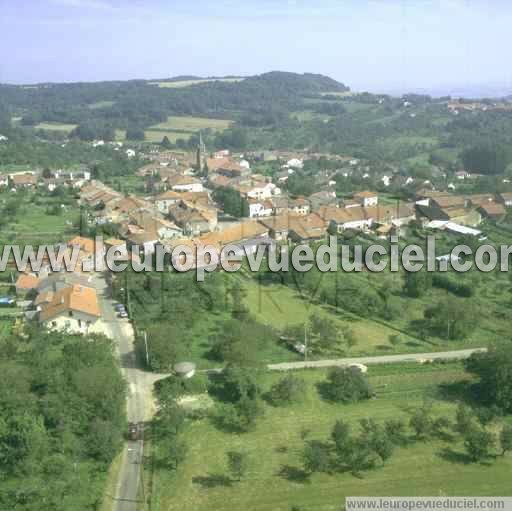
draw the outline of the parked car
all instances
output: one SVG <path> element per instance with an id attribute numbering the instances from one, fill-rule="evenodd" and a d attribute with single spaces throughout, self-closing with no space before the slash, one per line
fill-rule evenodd
<path id="1" fill-rule="evenodd" d="M 124 304 L 119 303 L 114 306 L 115 310 L 119 312 L 124 311 L 126 310 Z"/>
<path id="2" fill-rule="evenodd" d="M 128 424 L 128 438 L 133 441 L 135 441 L 139 439 L 139 433 L 138 429 L 137 424 L 131 422 L 129 423 Z"/>
<path id="3" fill-rule="evenodd" d="M 6 307 L 15 305 L 15 299 L 10 297 L 6 297 L 0 297 L 0 307 Z"/>

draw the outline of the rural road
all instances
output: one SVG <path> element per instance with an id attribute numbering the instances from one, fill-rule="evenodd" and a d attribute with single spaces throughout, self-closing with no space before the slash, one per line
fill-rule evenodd
<path id="1" fill-rule="evenodd" d="M 469 349 L 439 352 L 390 355 L 359 357 L 352 357 L 336 359 L 330 359 L 313 361 L 293 362 L 266 365 L 269 370 L 284 371 L 289 370 L 311 368 L 323 368 L 328 367 L 343 366 L 356 363 L 367 365 L 373 364 L 419 362 L 426 360 L 436 360 L 440 359 L 449 360 L 467 359 L 472 353 L 486 351 L 486 348 Z"/>
<path id="2" fill-rule="evenodd" d="M 118 318 L 114 306 L 109 287 L 104 277 L 100 275 L 96 275 L 93 280 L 97 292 L 104 325 L 104 334 L 115 341 L 116 351 L 119 358 L 122 372 L 127 384 L 127 421 L 136 423 L 149 420 L 155 411 L 155 405 L 152 392 L 153 384 L 166 375 L 160 375 L 144 371 L 137 367 L 137 360 L 134 349 L 134 337 L 132 325 L 129 321 Z M 142 468 L 144 447 L 142 439 L 135 441 L 126 441 L 122 455 L 122 459 L 114 500 L 113 510 L 118 511 L 135 511 L 142 500 L 139 490 L 139 486 L 142 479 Z"/>

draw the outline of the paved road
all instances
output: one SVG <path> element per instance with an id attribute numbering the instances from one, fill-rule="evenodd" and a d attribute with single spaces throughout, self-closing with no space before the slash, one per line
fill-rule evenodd
<path id="1" fill-rule="evenodd" d="M 117 317 L 106 281 L 100 276 L 96 276 L 93 283 L 97 289 L 102 316 L 105 327 L 105 334 L 114 340 L 119 358 L 123 374 L 128 386 L 127 403 L 127 417 L 129 422 L 139 422 L 146 420 L 147 410 L 147 394 L 149 381 L 146 381 L 146 373 L 137 368 L 133 342 L 133 330 L 130 323 L 126 320 L 122 320 Z M 129 441 L 125 444 L 113 508 L 117 511 L 136 511 L 139 486 L 142 474 L 141 469 L 143 458 L 143 440 Z"/>
<path id="2" fill-rule="evenodd" d="M 486 351 L 484 347 L 483 348 L 469 349 L 451 351 L 409 354 L 389 355 L 361 357 L 351 357 L 345 358 L 324 360 L 271 364 L 266 367 L 270 370 L 277 370 L 282 371 L 309 368 L 320 368 L 340 366 L 356 363 L 367 365 L 374 364 L 396 363 L 403 362 L 417 362 L 442 359 L 449 360 L 467 359 L 472 353 Z"/>

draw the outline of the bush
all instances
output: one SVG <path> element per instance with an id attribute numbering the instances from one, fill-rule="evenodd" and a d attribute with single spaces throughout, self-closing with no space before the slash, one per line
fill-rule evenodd
<path id="1" fill-rule="evenodd" d="M 457 296 L 464 297 L 471 297 L 473 294 L 473 289 L 468 285 L 461 282 L 457 282 L 452 279 L 446 275 L 438 274 L 434 274 L 432 278 L 432 285 L 435 287 L 447 290 L 449 292 Z"/>
<path id="2" fill-rule="evenodd" d="M 305 381 L 292 375 L 286 376 L 278 382 L 274 384 L 270 390 L 269 395 L 271 402 L 276 405 L 285 405 L 300 402 L 303 398 L 305 391 Z"/>
<path id="3" fill-rule="evenodd" d="M 358 401 L 372 397 L 373 391 L 365 376 L 358 370 L 351 368 L 337 367 L 331 369 L 328 374 L 327 380 L 323 386 L 325 396 L 332 401 L 349 403 Z"/>

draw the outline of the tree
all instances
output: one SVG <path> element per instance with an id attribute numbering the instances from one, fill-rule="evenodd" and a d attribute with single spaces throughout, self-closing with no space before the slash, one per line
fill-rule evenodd
<path id="1" fill-rule="evenodd" d="M 126 132 L 126 136 L 127 140 L 130 140 L 141 141 L 145 140 L 145 133 L 143 128 L 137 126 L 133 126 L 128 128 Z"/>
<path id="2" fill-rule="evenodd" d="M 217 187 L 212 194 L 213 198 L 220 206 L 225 213 L 238 218 L 243 217 L 249 217 L 249 206 L 247 200 L 243 197 L 242 197 L 238 191 L 232 188 L 224 187 Z"/>
<path id="3" fill-rule="evenodd" d="M 396 346 L 397 346 L 401 343 L 401 339 L 400 334 L 391 334 L 389 337 L 389 341 L 391 345 Z"/>
<path id="4" fill-rule="evenodd" d="M 512 451 L 512 425 L 506 424 L 502 429 L 500 433 L 500 443 L 502 451 L 502 456 L 507 452 Z"/>
<path id="5" fill-rule="evenodd" d="M 424 314 L 425 322 L 428 329 L 434 334 L 447 339 L 462 339 L 470 332 L 473 327 L 475 320 L 475 315 L 469 302 L 446 297 L 434 305 L 425 309 Z"/>
<path id="6" fill-rule="evenodd" d="M 493 434 L 480 427 L 472 427 L 465 435 L 464 445 L 468 454 L 472 461 L 477 462 L 489 456 L 489 451 L 495 444 L 495 438 Z"/>
<path id="7" fill-rule="evenodd" d="M 188 451 L 188 447 L 185 441 L 179 436 L 170 435 L 160 440 L 158 448 L 160 461 L 167 466 L 177 469 L 180 464 L 185 460 Z"/>
<path id="8" fill-rule="evenodd" d="M 222 372 L 212 386 L 212 390 L 223 400 L 233 403 L 237 403 L 243 398 L 247 397 L 253 400 L 260 395 L 260 388 L 256 381 L 253 371 L 230 364 Z"/>
<path id="9" fill-rule="evenodd" d="M 412 272 L 406 271 L 405 273 L 404 290 L 406 295 L 412 298 L 417 298 L 422 296 L 431 288 L 432 284 L 432 277 L 428 272 L 424 271 Z"/>
<path id="10" fill-rule="evenodd" d="M 509 160 L 506 148 L 502 145 L 486 143 L 476 145 L 466 149 L 461 153 L 461 157 L 465 169 L 469 171 L 481 174 L 500 174 L 504 172 Z"/>
<path id="11" fill-rule="evenodd" d="M 167 150 L 172 149 L 173 146 L 172 145 L 168 137 L 166 136 L 164 136 L 160 144 L 162 148 Z"/>
<path id="12" fill-rule="evenodd" d="M 338 420 L 334 425 L 331 434 L 331 438 L 334 442 L 337 455 L 341 458 L 345 458 L 349 456 L 351 452 L 352 448 L 353 441 L 351 435 L 351 429 L 349 424 L 342 420 Z"/>
<path id="13" fill-rule="evenodd" d="M 429 436 L 433 431 L 434 422 L 431 416 L 431 404 L 425 404 L 421 407 L 416 409 L 410 419 L 409 424 L 414 430 L 416 434 L 417 438 L 421 439 Z"/>
<path id="14" fill-rule="evenodd" d="M 403 445 L 407 442 L 406 431 L 406 426 L 405 422 L 401 419 L 390 419 L 385 422 L 384 428 L 387 434 L 391 441 L 397 445 Z"/>
<path id="15" fill-rule="evenodd" d="M 385 428 L 372 419 L 362 419 L 360 423 L 362 431 L 361 442 L 374 452 L 381 460 L 383 465 L 390 458 L 394 450 L 394 445 Z"/>
<path id="16" fill-rule="evenodd" d="M 228 451 L 227 454 L 228 468 L 233 478 L 239 481 L 243 478 L 246 473 L 248 469 L 248 457 L 247 453 L 240 452 L 236 451 Z"/>
<path id="17" fill-rule="evenodd" d="M 456 415 L 455 430 L 460 434 L 464 435 L 473 427 L 474 423 L 474 416 L 470 408 L 462 403 L 457 406 Z"/>
<path id="18" fill-rule="evenodd" d="M 364 374 L 357 370 L 352 368 L 340 367 L 335 367 L 328 372 L 327 381 L 324 385 L 326 395 L 331 400 L 339 402 L 356 402 L 364 399 L 368 399 L 373 395 L 373 391 Z"/>
<path id="19" fill-rule="evenodd" d="M 320 442 L 316 441 L 308 441 L 305 445 L 302 455 L 304 467 L 305 471 L 311 474 L 315 472 L 326 472 L 330 469 L 331 461 L 329 452 L 326 446 Z"/>
<path id="20" fill-rule="evenodd" d="M 478 388 L 478 395 L 480 399 L 490 405 L 494 404 L 507 413 L 512 412 L 512 343 L 503 342 L 493 346 L 489 347 L 487 352 L 475 353 L 466 361 L 465 367 L 468 372 L 478 375 L 481 379 Z"/>
<path id="21" fill-rule="evenodd" d="M 305 391 L 305 384 L 304 380 L 291 374 L 286 376 L 272 386 L 269 393 L 272 402 L 277 405 L 285 405 L 299 402 L 303 399 Z"/>

